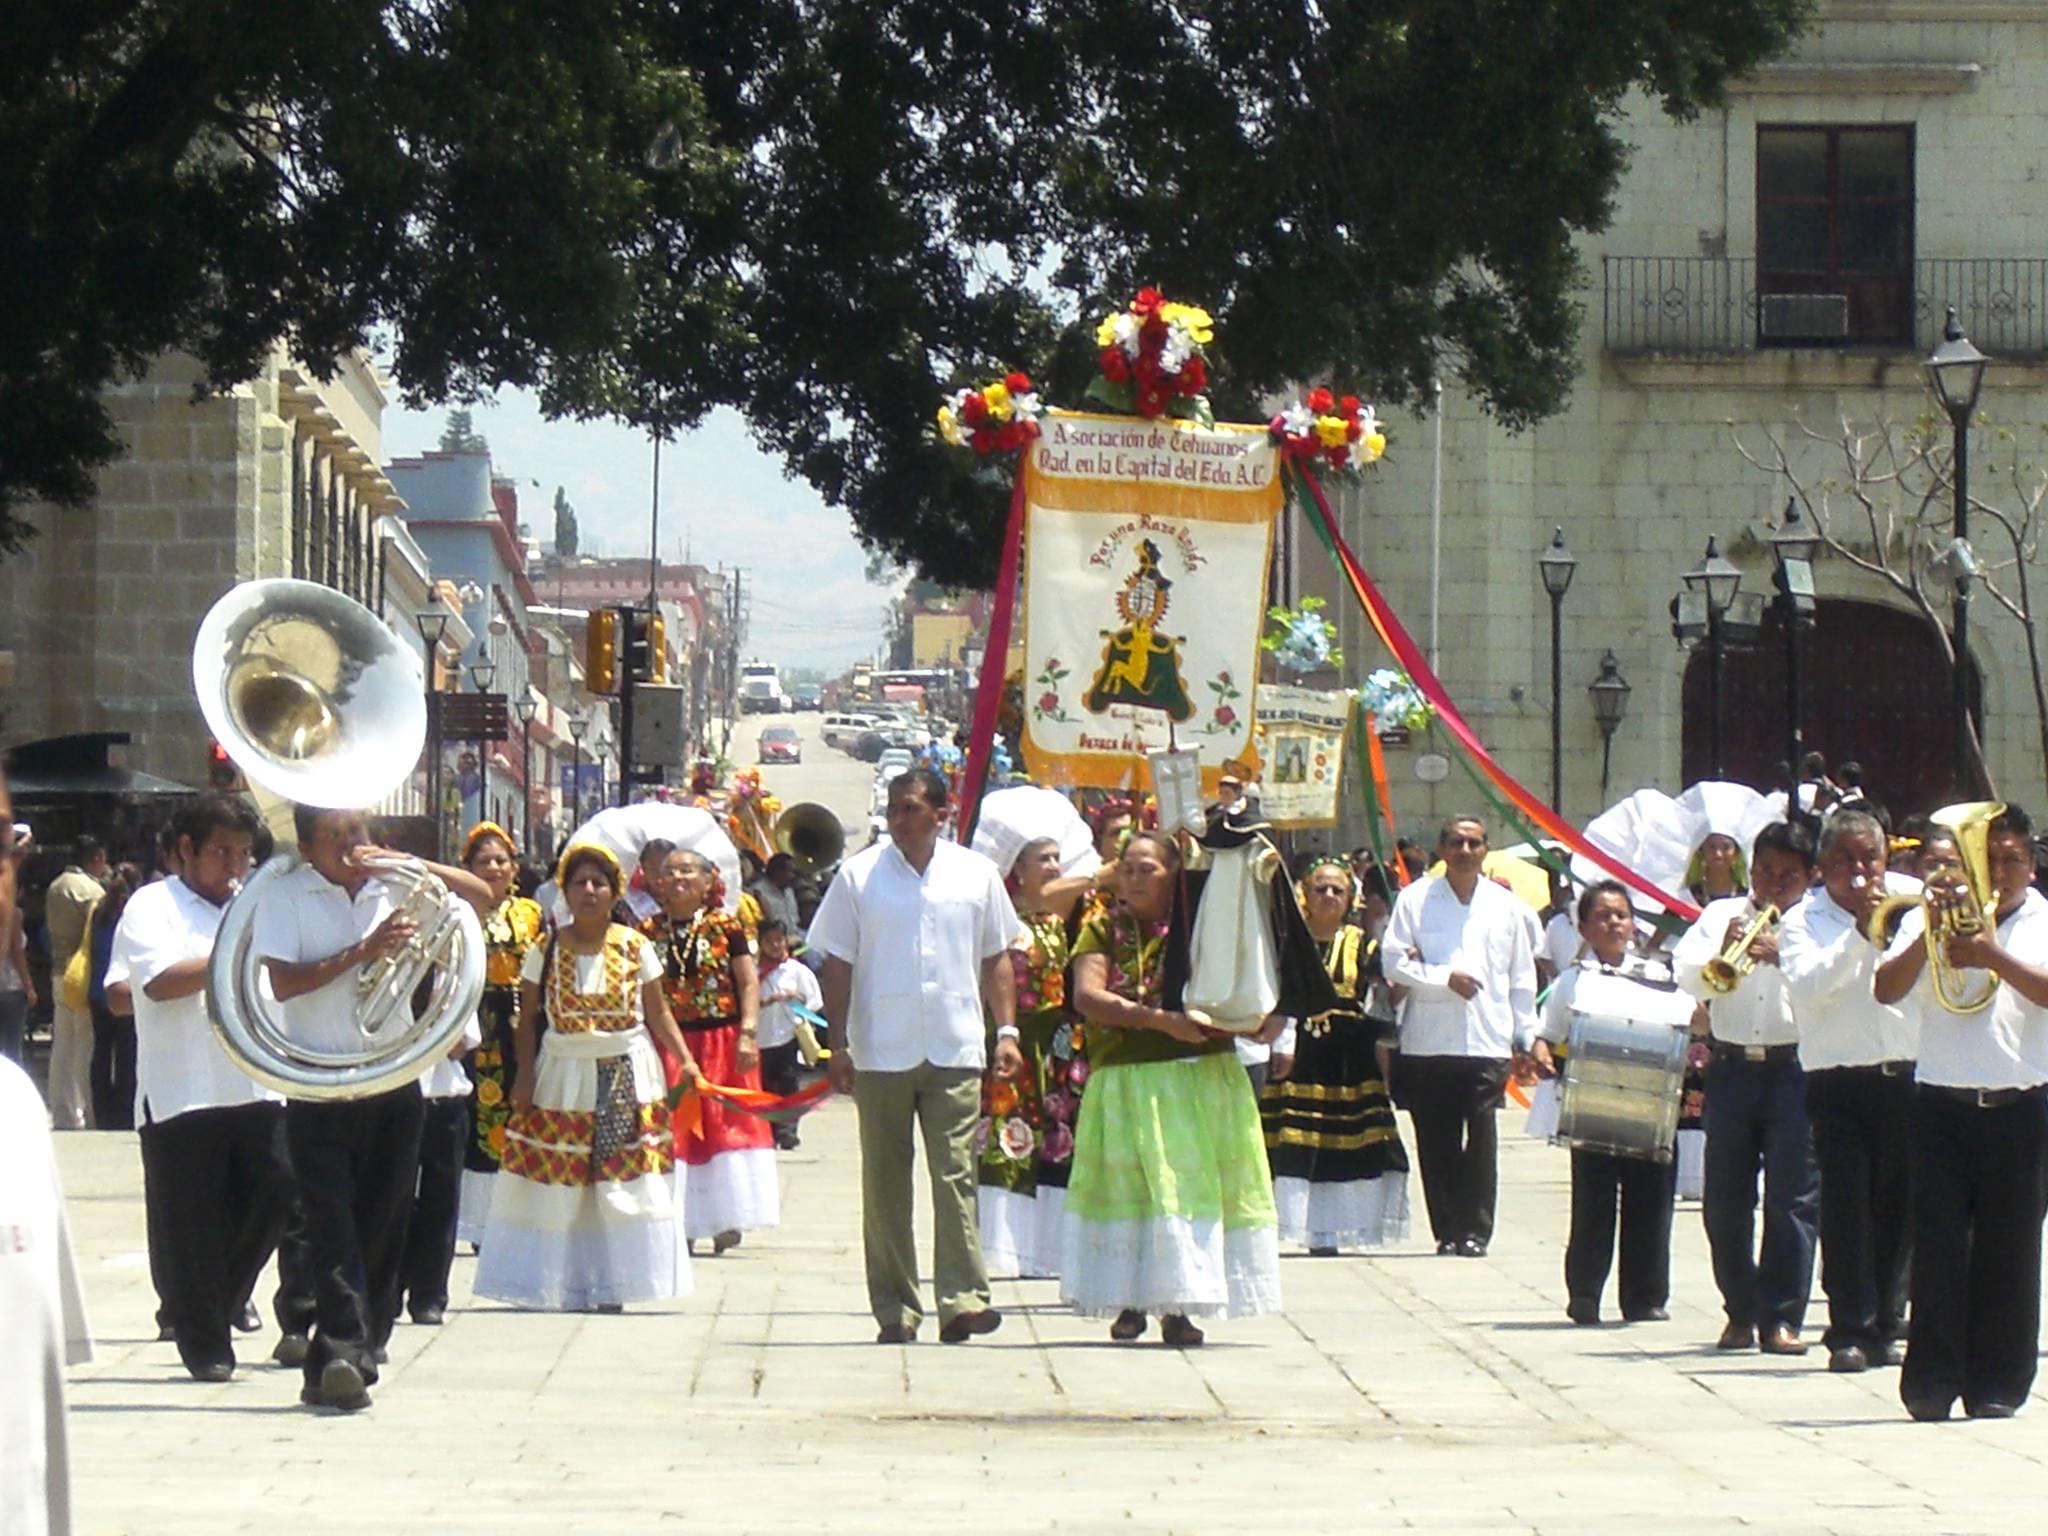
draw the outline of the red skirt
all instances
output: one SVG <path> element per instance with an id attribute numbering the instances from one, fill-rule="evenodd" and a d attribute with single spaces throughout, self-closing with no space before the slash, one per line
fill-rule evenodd
<path id="1" fill-rule="evenodd" d="M 774 1147 L 771 1122 L 725 1105 L 723 1101 L 706 1096 L 701 1099 L 701 1127 L 693 1133 L 678 1122 L 674 1137 L 675 1160 L 690 1166 L 703 1166 L 720 1154 L 737 1150 Z M 705 1079 L 723 1086 L 762 1089 L 759 1064 L 742 1073 L 736 1066 L 741 1028 L 738 1022 L 710 1029 L 685 1031 L 684 1039 Z"/>

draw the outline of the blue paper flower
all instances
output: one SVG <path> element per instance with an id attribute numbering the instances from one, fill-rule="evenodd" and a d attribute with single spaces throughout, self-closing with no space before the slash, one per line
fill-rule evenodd
<path id="1" fill-rule="evenodd" d="M 1394 668 L 1380 668 L 1371 673 L 1356 693 L 1361 706 L 1373 715 L 1379 728 L 1417 730 L 1426 726 L 1431 716 L 1431 707 L 1409 676 Z"/>

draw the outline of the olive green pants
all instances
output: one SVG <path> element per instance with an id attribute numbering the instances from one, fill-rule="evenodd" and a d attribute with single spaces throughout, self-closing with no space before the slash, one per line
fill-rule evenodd
<path id="1" fill-rule="evenodd" d="M 941 1324 L 989 1306 L 990 1292 L 979 1237 L 973 1133 L 980 1114 L 981 1070 L 940 1068 L 926 1063 L 906 1072 L 859 1072 L 854 1086 L 862 1164 L 863 1229 L 866 1277 L 872 1312 L 880 1326 L 917 1326 L 923 1317 L 914 1228 L 914 1132 L 922 1134 L 935 1216 L 934 1278 Z"/>

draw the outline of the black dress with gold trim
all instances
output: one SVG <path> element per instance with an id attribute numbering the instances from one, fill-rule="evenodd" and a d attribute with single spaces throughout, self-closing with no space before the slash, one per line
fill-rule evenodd
<path id="1" fill-rule="evenodd" d="M 1301 1242 L 1313 1249 L 1375 1247 L 1406 1236 L 1408 1228 L 1408 1160 L 1374 1046 L 1392 1037 L 1392 1017 L 1375 1018 L 1368 1006 L 1381 976 L 1377 946 L 1358 926 L 1348 924 L 1318 948 L 1340 1002 L 1335 1010 L 1299 1022 L 1294 1065 L 1287 1079 L 1267 1084 L 1260 1103 L 1282 1239 Z"/>

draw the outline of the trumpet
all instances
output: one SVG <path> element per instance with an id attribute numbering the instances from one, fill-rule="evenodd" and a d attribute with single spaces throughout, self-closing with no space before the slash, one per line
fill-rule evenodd
<path id="1" fill-rule="evenodd" d="M 1743 977 L 1754 971 L 1756 963 L 1752 950 L 1757 939 L 1778 920 L 1780 913 L 1776 904 L 1769 904 L 1760 910 L 1738 936 L 1727 944 L 1722 952 L 1702 966 L 1702 980 L 1709 990 L 1719 995 L 1732 993 Z"/>
<path id="2" fill-rule="evenodd" d="M 1941 871 L 1941 884 L 1960 888 L 1965 898 L 1960 905 L 1935 905 L 1925 894 L 1889 896 L 1879 903 L 1862 925 L 1866 937 L 1882 947 L 1893 916 L 1912 906 L 1924 908 L 1924 935 L 1936 998 L 1948 1012 L 1971 1015 L 1988 1007 L 1996 996 L 1999 978 L 1987 973 L 1979 984 L 1969 985 L 1947 955 L 1949 939 L 1979 933 L 1995 920 L 1999 897 L 1990 875 L 1988 844 L 1991 826 L 2007 808 L 2000 802 L 1963 802 L 1936 810 L 1929 820 L 1953 833 L 1961 862 Z"/>

